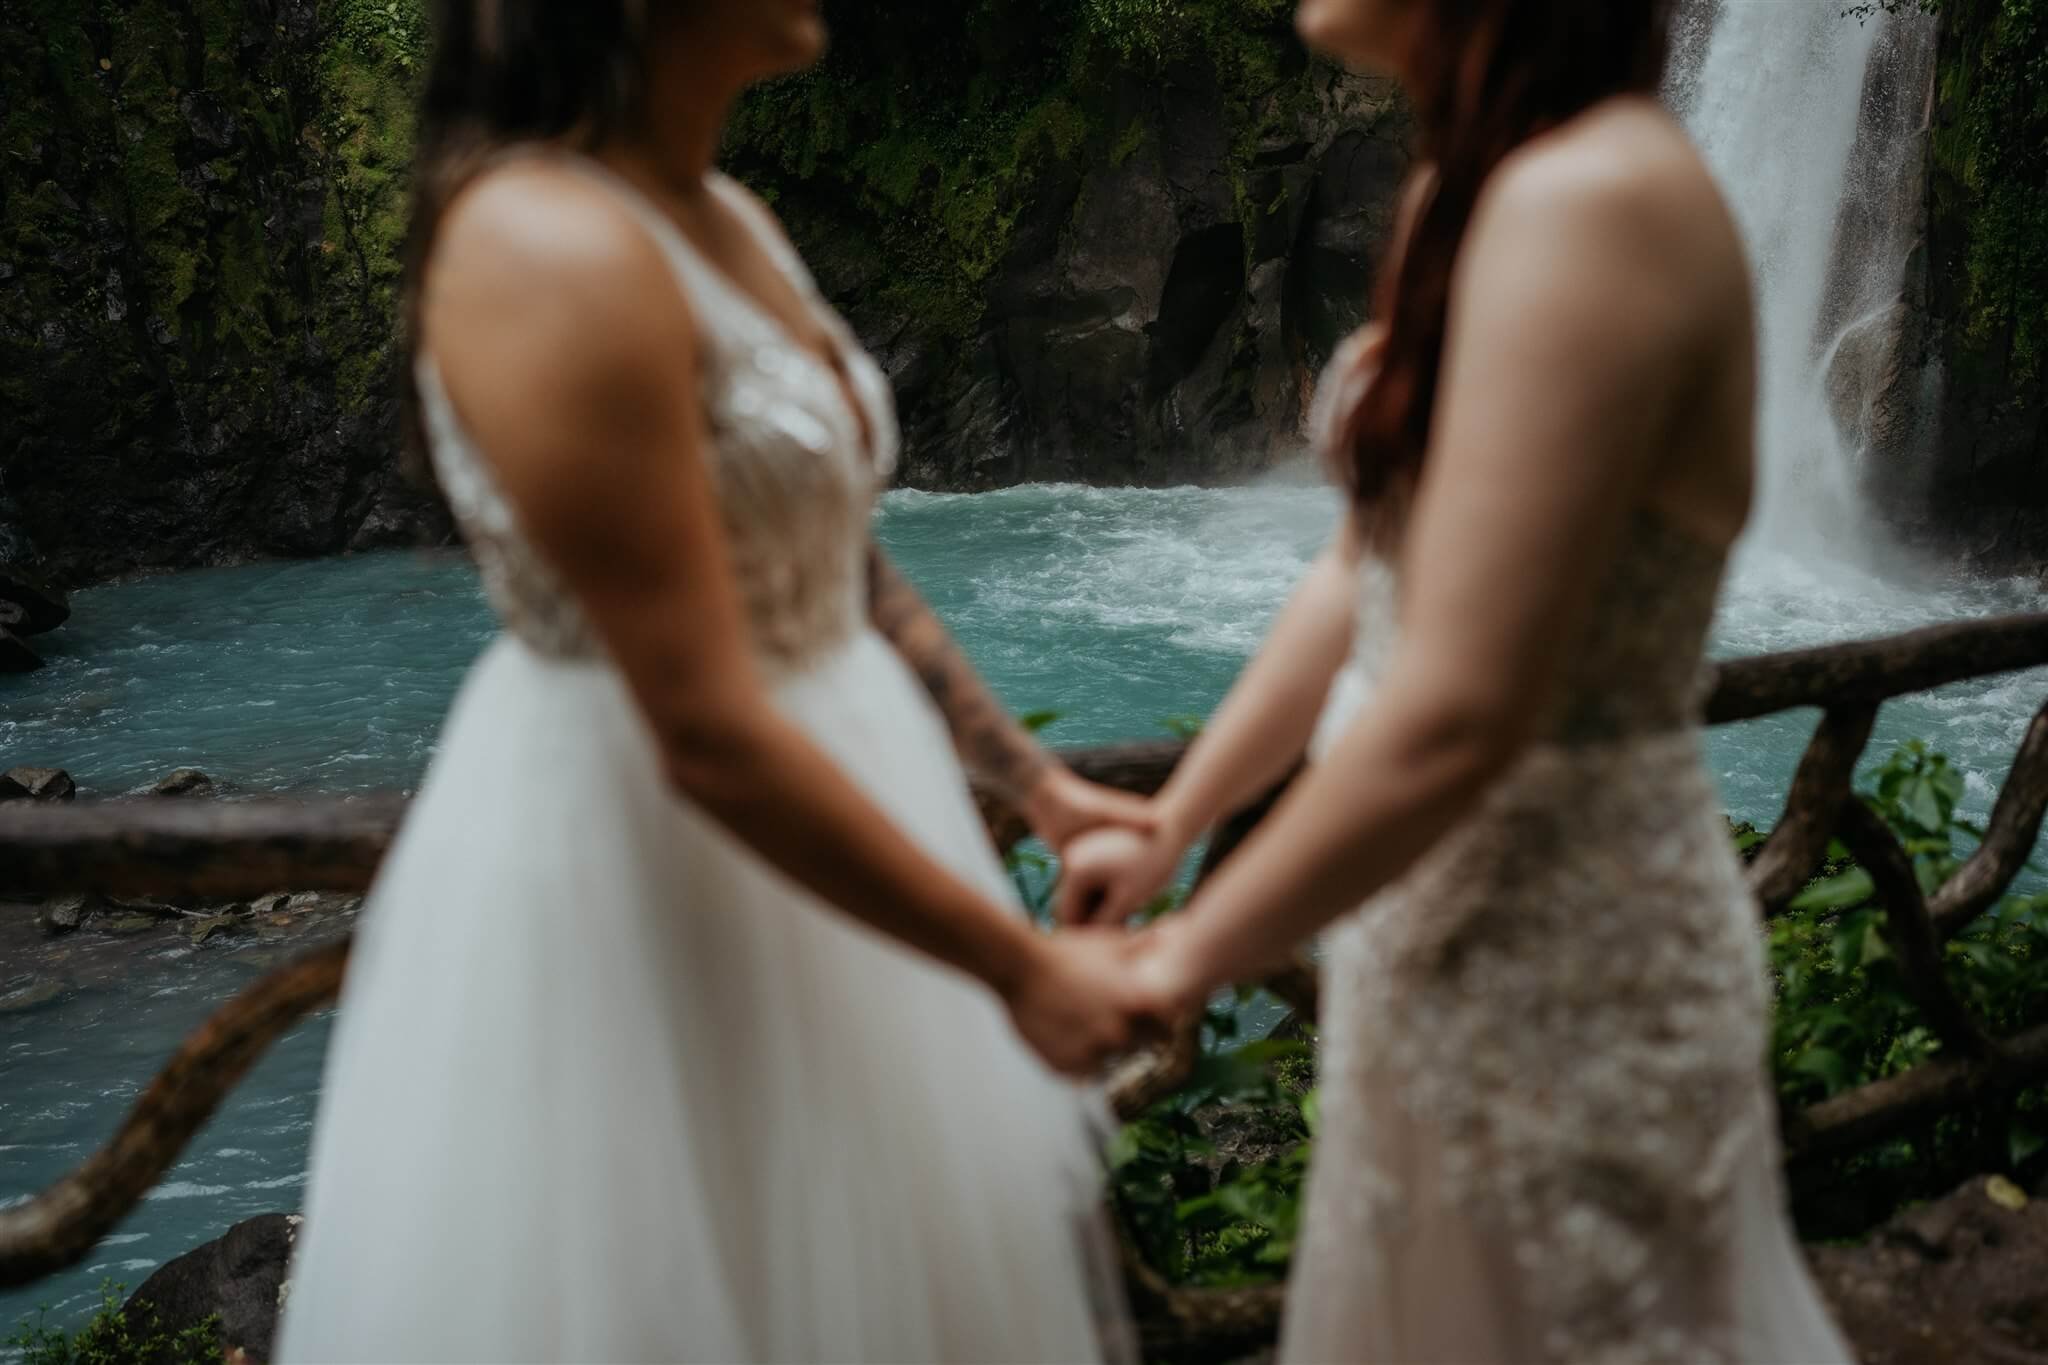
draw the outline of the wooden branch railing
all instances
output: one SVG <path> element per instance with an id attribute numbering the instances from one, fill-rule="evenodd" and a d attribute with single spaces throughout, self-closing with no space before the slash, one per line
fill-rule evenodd
<path id="1" fill-rule="evenodd" d="M 1714 668 L 1704 715 L 1709 724 L 1725 724 L 1801 707 L 1823 710 L 1776 828 L 1751 864 L 1750 881 L 1765 915 L 1780 913 L 1821 864 L 1829 839 L 1839 834 L 1867 867 L 1888 913 L 1887 930 L 1919 1006 L 1945 1046 L 1939 1059 L 1785 1116 L 1787 1153 L 1805 1158 L 1878 1140 L 1963 1103 L 2048 1079 L 2048 1025 L 2003 1041 L 1989 1037 L 1945 982 L 1940 945 L 2002 895 L 2028 858 L 2048 807 L 2048 705 L 2033 719 L 1979 849 L 1932 897 L 1923 897 L 1897 839 L 1850 791 L 1853 774 L 1884 700 L 1972 678 L 2048 664 L 2048 613 L 1935 627 L 1889 638 L 1727 662 Z M 33 896 L 80 892 L 243 898 L 284 890 L 366 890 L 403 814 L 401 801 L 383 799 L 45 806 L 0 805 L 0 895 Z M 220 1009 L 176 1054 L 106 1148 L 52 1189 L 0 1213 L 0 1288 L 40 1278 L 80 1259 L 161 1175 L 255 1058 L 298 1019 L 334 1000 L 348 956 L 346 939 L 277 968 Z M 1262 1333 L 1277 1312 L 1277 1291 L 1260 1290 L 1248 1308 L 1225 1292 L 1171 1290 L 1136 1276 L 1132 1287 L 1151 1336 L 1238 1340 L 1251 1318 Z M 1084 776 L 1134 792 L 1157 791 L 1185 749 L 1175 740 L 1071 750 L 1066 757 Z M 1186 1033 L 1126 1064 L 1112 1079 L 1112 1098 L 1126 1118 L 1180 1088 L 1198 1056 L 1193 1034 Z M 1315 968 L 1303 959 L 1264 985 L 1312 1023 L 1318 996 Z M 1277 792 L 1229 822 L 1212 843 L 1199 876 L 1211 872 L 1262 819 Z M 1026 833 L 1021 817 L 985 792 L 976 794 L 993 839 L 1007 849 Z"/>

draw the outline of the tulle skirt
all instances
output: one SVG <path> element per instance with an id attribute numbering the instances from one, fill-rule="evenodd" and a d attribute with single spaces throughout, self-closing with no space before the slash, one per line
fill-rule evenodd
<path id="1" fill-rule="evenodd" d="M 453 707 L 438 755 L 365 912 L 333 1039 L 314 1143 L 307 1215 L 285 1305 L 280 1356 L 289 1361 L 1085 1361 L 1123 1353 L 1124 1330 L 1100 1208 L 1094 1098 L 1051 1075 L 1022 1045 L 988 992 L 855 924 L 797 888 L 668 791 L 644 726 L 612 668 L 548 661 L 508 637 L 485 654 Z M 777 693 L 778 702 L 936 859 L 1007 904 L 1015 894 L 981 827 L 939 717 L 898 657 L 867 632 Z"/>

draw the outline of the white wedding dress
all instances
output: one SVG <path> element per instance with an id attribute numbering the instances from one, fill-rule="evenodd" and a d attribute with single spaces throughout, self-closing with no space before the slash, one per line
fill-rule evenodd
<path id="1" fill-rule="evenodd" d="M 287 1361 L 1086 1361 L 1126 1349 L 1087 1097 L 1039 1065 L 985 989 L 861 927 L 784 879 L 673 793 L 622 680 L 499 496 L 427 363 L 420 374 L 437 469 L 507 630 L 475 667 L 448 716 L 436 758 L 366 908 L 340 1008 L 313 1145 L 309 1200 L 285 1307 L 280 1356 Z M 700 324 L 715 481 L 756 644 L 782 708 L 933 856 L 1004 904 L 1016 897 L 981 825 L 940 716 L 903 662 L 865 623 L 863 575 L 871 505 L 894 459 L 897 431 L 886 384 L 752 199 L 727 180 L 716 184 L 832 329 L 864 412 L 857 417 L 838 378 L 706 260 L 649 202 L 590 162 L 577 165 L 615 191 L 663 248 Z"/>
<path id="2" fill-rule="evenodd" d="M 1765 1069 L 1769 1003 L 1760 924 L 1699 746 L 1699 669 L 1723 573 L 1723 555 L 1642 507 L 1633 518 L 1543 737 L 1492 789 L 1478 808 L 1399 880 L 1333 926 L 1325 940 L 1318 1134 L 1280 1356 L 1289 1365 L 1841 1365 L 1852 1358 L 1804 1264 L 1785 1207 L 1775 1109 Z M 1369 557 L 1361 570 L 1354 652 L 1328 702 L 1310 752 L 1320 758 L 1368 701 L 1395 648 L 1397 565 Z M 1362 375 L 1355 343 L 1339 353 L 1311 424 L 1327 454 Z"/>

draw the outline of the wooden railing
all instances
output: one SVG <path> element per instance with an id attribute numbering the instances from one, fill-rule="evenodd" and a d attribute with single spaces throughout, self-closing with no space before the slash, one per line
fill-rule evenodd
<path id="1" fill-rule="evenodd" d="M 1797 1159 L 1876 1141 L 1958 1105 L 2048 1078 L 2048 1026 L 2005 1039 L 1991 1036 L 1952 990 L 1941 967 L 1943 943 L 1996 901 L 2024 865 L 2048 808 L 2048 704 L 2032 720 L 1977 851 L 1944 886 L 1924 896 L 1898 839 L 1851 791 L 1851 778 L 1885 700 L 1949 683 L 2048 664 L 2048 613 L 1939 626 L 1889 638 L 1732 661 L 1714 667 L 1705 715 L 1715 726 L 1809 706 L 1822 711 L 1778 822 L 1750 865 L 1750 882 L 1765 917 L 1780 914 L 1820 866 L 1830 839 L 1839 837 L 1869 872 L 1888 915 L 1886 932 L 1922 1014 L 1944 1045 L 1938 1059 L 1784 1116 L 1786 1151 Z M 365 891 L 404 814 L 400 798 L 0 806 L 0 892 L 21 897 L 87 892 L 241 899 L 283 890 Z M 275 969 L 225 1005 L 175 1053 L 106 1147 L 48 1191 L 0 1213 L 0 1287 L 26 1283 L 77 1262 L 148 1191 L 256 1059 L 297 1021 L 335 999 L 349 954 L 346 938 Z M 1152 1345 L 1256 1343 L 1278 1317 L 1278 1290 L 1174 1292 L 1134 1265 L 1132 1286 Z M 1066 758 L 1083 775 L 1130 791 L 1151 792 L 1164 782 L 1185 748 L 1176 740 L 1069 750 Z M 1128 1118 L 1180 1087 L 1197 1057 L 1191 1031 L 1124 1065 L 1111 1080 L 1116 1108 Z M 1263 984 L 1311 1022 L 1317 1006 L 1316 970 L 1306 959 Z M 1200 876 L 1222 861 L 1271 806 L 1271 795 L 1231 820 L 1211 842 Z M 983 795 L 982 812 L 997 845 L 1007 850 L 1026 833 L 1017 813 Z"/>

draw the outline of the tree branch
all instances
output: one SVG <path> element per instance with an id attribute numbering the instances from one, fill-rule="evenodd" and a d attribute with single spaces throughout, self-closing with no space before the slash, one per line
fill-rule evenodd
<path id="1" fill-rule="evenodd" d="M 2023 867 L 2037 841 L 2048 802 L 2048 704 L 2032 720 L 1996 802 L 1981 847 L 1934 893 L 1930 908 L 1938 934 L 1945 941 L 1982 913 L 2003 893 Z"/>
<path id="2" fill-rule="evenodd" d="M 1827 711 L 1798 765 L 1780 820 L 1751 864 L 1747 879 L 1767 919 L 1782 913 L 1822 863 L 1836 817 L 1849 794 L 1854 767 L 1868 741 L 1877 713 L 1876 705 L 1868 704 Z"/>
<path id="3" fill-rule="evenodd" d="M 0 1210 L 0 1288 L 28 1283 L 81 1261 L 164 1174 L 226 1096 L 273 1042 L 308 1014 L 332 1002 L 338 993 L 350 945 L 345 940 L 307 953 L 264 976 L 219 1009 L 184 1042 L 128 1114 L 111 1141 L 63 1179 L 24 1204 Z"/>
<path id="4" fill-rule="evenodd" d="M 1911 861 L 1887 823 L 1860 798 L 1849 795 L 1841 807 L 1842 836 L 1851 853 L 1872 878 L 1876 894 L 1886 913 L 1886 936 L 1900 960 L 1907 988 L 1922 1014 L 1951 1054 L 1966 1058 L 1989 1057 L 1997 1050 L 1947 983 L 1940 946 Z"/>

